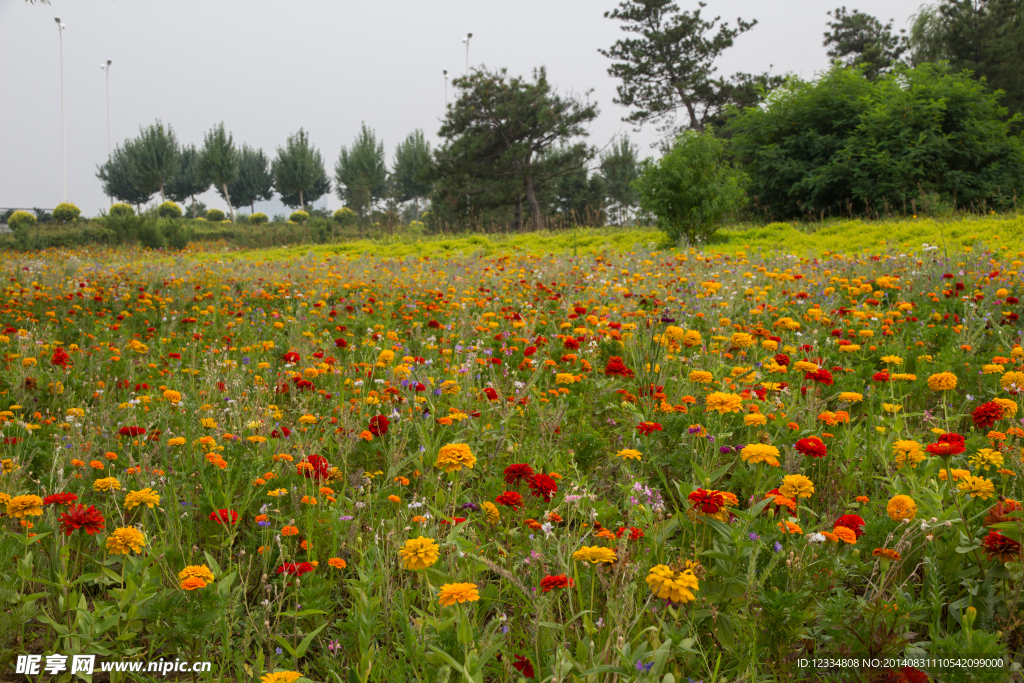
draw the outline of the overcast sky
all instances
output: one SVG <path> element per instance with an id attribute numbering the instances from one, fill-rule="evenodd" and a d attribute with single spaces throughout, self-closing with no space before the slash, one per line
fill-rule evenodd
<path id="1" fill-rule="evenodd" d="M 465 34 L 472 31 L 469 53 L 470 66 L 506 67 L 511 74 L 529 75 L 534 67 L 547 66 L 549 80 L 561 90 L 582 93 L 592 88 L 601 113 L 590 129 L 593 144 L 604 145 L 617 134 L 628 133 L 647 156 L 658 136 L 652 126 L 636 133 L 620 119 L 629 112 L 612 102 L 618 81 L 607 74 L 609 60 L 597 53 L 623 35 L 617 22 L 603 17 L 616 0 L 52 0 L 51 5 L 31 5 L 22 0 L 0 0 L 0 207 L 54 207 L 62 198 L 60 37 L 55 15 L 67 25 L 63 36 L 68 198 L 90 216 L 108 204 L 94 170 L 107 158 L 106 74 L 99 66 L 110 58 L 110 127 L 114 145 L 159 119 L 173 127 L 180 142 L 201 144 L 204 131 L 221 120 L 237 142 L 262 147 L 270 157 L 289 135 L 303 126 L 322 153 L 330 177 L 341 146 L 350 145 L 364 120 L 384 142 L 390 165 L 395 145 L 415 128 L 422 128 L 433 145 L 445 104 L 444 68 L 453 76 L 466 72 Z M 709 0 L 705 13 L 735 24 L 736 17 L 759 20 L 720 60 L 719 73 L 750 72 L 794 73 L 808 79 L 829 64 L 822 41 L 827 11 L 843 3 L 905 28 L 923 0 Z M 202 198 L 210 206 L 227 207 L 211 192 Z M 695 9 L 696 1 L 680 0 L 683 9 Z M 342 206 L 333 194 L 327 201 L 331 209 Z"/>

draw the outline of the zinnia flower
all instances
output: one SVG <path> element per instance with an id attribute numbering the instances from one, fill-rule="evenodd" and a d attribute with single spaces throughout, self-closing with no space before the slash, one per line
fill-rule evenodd
<path id="1" fill-rule="evenodd" d="M 980 476 L 969 475 L 958 483 L 958 488 L 961 493 L 968 494 L 973 498 L 979 497 L 983 499 L 987 499 L 995 495 L 994 490 L 994 485 L 992 481 Z"/>
<path id="2" fill-rule="evenodd" d="M 301 673 L 296 671 L 282 671 L 278 672 L 264 674 L 260 679 L 261 683 L 292 683 L 303 676 Z M 294 356 L 298 354 L 290 354 Z"/>
<path id="3" fill-rule="evenodd" d="M 104 478 L 94 481 L 93 486 L 94 491 L 109 491 L 120 490 L 121 487 L 119 481 L 114 477 L 107 477 L 109 478 Z"/>
<path id="4" fill-rule="evenodd" d="M 641 460 L 642 455 L 639 451 L 632 449 L 625 448 L 615 453 L 615 456 L 620 458 L 624 460 L 628 459 L 632 459 Z"/>
<path id="5" fill-rule="evenodd" d="M 574 580 L 563 574 L 555 576 L 549 575 L 544 577 L 541 581 L 541 586 L 542 592 L 549 592 L 553 589 L 559 589 L 574 586 Z"/>
<path id="6" fill-rule="evenodd" d="M 76 530 L 84 529 L 88 535 L 94 535 L 105 528 L 105 520 L 100 511 L 91 505 L 87 508 L 83 505 L 72 505 L 66 512 L 60 515 L 59 519 L 62 533 L 69 536 Z"/>
<path id="7" fill-rule="evenodd" d="M 613 563 L 616 559 L 615 550 L 599 546 L 585 546 L 573 553 L 573 559 L 579 561 L 590 562 L 594 564 L 602 563 Z"/>
<path id="8" fill-rule="evenodd" d="M 744 447 L 741 451 L 741 457 L 743 461 L 753 464 L 764 462 L 772 466 L 779 466 L 778 458 L 779 452 L 777 448 L 773 446 L 765 444 L 751 444 Z"/>
<path id="9" fill-rule="evenodd" d="M 971 415 L 973 423 L 976 429 L 983 430 L 988 430 L 999 420 L 1003 418 L 1003 408 L 1000 404 L 990 401 L 979 406 L 973 410 Z"/>
<path id="10" fill-rule="evenodd" d="M 656 431 L 661 431 L 664 429 L 660 423 L 645 421 L 637 425 L 636 429 L 641 435 L 646 436 Z"/>
<path id="11" fill-rule="evenodd" d="M 687 603 L 696 599 L 694 593 L 699 587 L 698 579 L 691 569 L 686 569 L 682 571 L 675 571 L 666 565 L 660 564 L 652 567 L 646 580 L 647 583 L 656 597 L 669 600 L 675 603 Z"/>
<path id="12" fill-rule="evenodd" d="M 534 470 L 527 464 L 512 464 L 505 468 L 504 473 L 504 480 L 507 485 L 512 486 L 518 486 L 523 481 L 528 479 L 534 475 Z"/>
<path id="13" fill-rule="evenodd" d="M 792 499 L 803 498 L 808 498 L 812 496 L 814 492 L 814 486 L 812 481 L 804 475 L 795 474 L 785 476 L 782 484 L 779 488 L 780 493 L 785 496 Z"/>
<path id="14" fill-rule="evenodd" d="M 398 552 L 403 564 L 403 568 L 411 570 L 421 570 L 429 567 L 436 563 L 439 557 L 439 548 L 433 539 L 422 537 L 407 540 L 403 548 Z"/>
<path id="15" fill-rule="evenodd" d="M 1008 562 L 1013 561 L 1020 557 L 1021 551 L 1021 547 L 1019 543 L 995 531 L 991 531 L 983 540 L 983 545 L 989 560 L 994 560 L 998 559 L 999 562 Z"/>
<path id="16" fill-rule="evenodd" d="M 706 402 L 706 412 L 717 411 L 720 415 L 733 412 L 740 412 L 742 409 L 742 400 L 740 396 L 735 394 L 720 392 L 714 392 L 707 397 Z"/>
<path id="17" fill-rule="evenodd" d="M 528 480 L 528 485 L 531 491 L 532 495 L 542 498 L 546 502 L 550 502 L 552 495 L 558 491 L 557 484 L 554 479 L 547 475 L 539 472 Z"/>
<path id="18" fill-rule="evenodd" d="M 690 493 L 688 497 L 693 504 L 693 509 L 698 510 L 703 513 L 709 515 L 713 515 L 717 513 L 724 504 L 724 498 L 720 491 L 709 491 L 699 488 Z"/>
<path id="19" fill-rule="evenodd" d="M 865 520 L 857 514 L 847 514 L 839 517 L 833 526 L 840 526 L 848 528 L 854 531 L 855 535 L 859 537 L 863 535 L 862 527 L 865 525 Z"/>
<path id="20" fill-rule="evenodd" d="M 121 554 L 128 555 L 133 551 L 139 554 L 145 544 L 145 540 L 142 532 L 133 527 L 118 528 L 107 537 L 106 542 L 106 547 L 109 553 L 114 554 Z"/>
<path id="21" fill-rule="evenodd" d="M 500 505 L 510 507 L 514 510 L 517 510 L 523 507 L 524 503 L 522 496 L 517 492 L 508 491 L 496 497 L 495 502 Z"/>
<path id="22" fill-rule="evenodd" d="M 957 378 L 955 374 L 948 372 L 943 372 L 932 374 L 927 381 L 928 388 L 934 391 L 949 391 L 955 389 L 957 385 Z"/>
<path id="23" fill-rule="evenodd" d="M 889 517 L 893 520 L 899 522 L 906 520 L 913 520 L 917 512 L 917 505 L 910 496 L 900 494 L 891 498 L 887 505 L 886 510 Z"/>
<path id="24" fill-rule="evenodd" d="M 819 437 L 815 436 L 800 439 L 796 442 L 795 447 L 797 451 L 807 456 L 817 458 L 821 458 L 827 456 L 827 446 Z"/>
<path id="25" fill-rule="evenodd" d="M 206 582 L 211 582 L 215 580 L 215 576 L 206 564 L 201 565 L 191 565 L 187 566 L 177 574 L 180 581 L 190 578 L 198 578 Z"/>
<path id="26" fill-rule="evenodd" d="M 463 466 L 472 469 L 476 461 L 476 459 L 468 445 L 459 443 L 453 443 L 441 447 L 439 451 L 435 466 L 439 468 L 443 468 L 447 472 L 460 471 Z"/>
<path id="27" fill-rule="evenodd" d="M 479 600 L 479 594 L 476 584 L 470 583 L 454 583 L 442 585 L 439 595 L 439 603 L 443 606 L 450 606 L 456 603 L 473 602 Z"/>
<path id="28" fill-rule="evenodd" d="M 145 505 L 152 509 L 160 503 L 160 496 L 150 488 L 130 492 L 126 497 L 125 502 L 125 508 L 129 510 L 141 505 Z"/>
<path id="29" fill-rule="evenodd" d="M 53 505 L 70 505 L 78 500 L 78 495 L 71 493 L 59 493 L 47 496 L 44 500 L 44 504 L 48 506 Z"/>
<path id="30" fill-rule="evenodd" d="M 221 509 L 210 513 L 209 518 L 211 521 L 215 521 L 219 524 L 223 524 L 227 523 L 232 525 L 236 523 L 238 518 L 238 514 L 237 511 L 224 509 Z"/>
<path id="31" fill-rule="evenodd" d="M 11 498 L 7 504 L 7 515 L 14 518 L 24 518 L 30 516 L 39 516 L 43 515 L 43 506 L 44 502 L 42 498 L 36 495 L 22 495 Z"/>

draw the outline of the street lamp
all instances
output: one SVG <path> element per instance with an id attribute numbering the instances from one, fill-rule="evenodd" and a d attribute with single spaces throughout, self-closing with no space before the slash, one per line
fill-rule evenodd
<path id="1" fill-rule="evenodd" d="M 444 77 L 445 83 L 445 104 L 447 109 L 448 103 L 448 74 L 447 70 L 443 70 Z"/>
<path id="2" fill-rule="evenodd" d="M 63 31 L 67 26 L 61 22 L 60 17 L 55 17 L 55 21 L 58 25 L 60 36 L 61 83 L 61 99 L 62 121 L 62 146 L 63 168 L 63 202 L 67 203 L 67 185 L 66 162 L 66 137 L 65 118 L 63 68 L 63 52 L 62 43 Z"/>
<path id="3" fill-rule="evenodd" d="M 106 95 L 107 111 L 108 145 L 108 160 L 112 154 L 111 141 L 110 114 L 109 91 L 109 70 L 113 60 L 107 60 L 105 64 L 101 64 L 101 69 L 106 71 Z"/>
<path id="4" fill-rule="evenodd" d="M 468 77 L 469 67 L 469 45 L 470 39 L 474 36 L 471 32 L 467 34 L 467 37 L 463 41 L 466 45 L 466 74 Z"/>

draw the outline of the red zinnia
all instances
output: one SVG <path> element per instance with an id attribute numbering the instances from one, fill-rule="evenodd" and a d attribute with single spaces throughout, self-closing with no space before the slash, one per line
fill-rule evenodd
<path id="1" fill-rule="evenodd" d="M 937 441 L 940 443 L 947 443 L 962 447 L 965 445 L 965 440 L 963 436 L 957 433 L 945 433 L 938 437 Z"/>
<path id="2" fill-rule="evenodd" d="M 313 570 L 312 564 L 306 561 L 299 563 L 285 563 L 277 568 L 276 573 L 279 574 L 287 574 L 300 576 Z"/>
<path id="3" fill-rule="evenodd" d="M 925 448 L 929 453 L 943 457 L 947 457 L 965 452 L 964 446 L 958 444 L 940 441 L 939 443 L 934 444 L 930 444 Z"/>
<path id="4" fill-rule="evenodd" d="M 389 425 L 390 423 L 388 418 L 382 415 L 378 415 L 370 418 L 368 431 L 375 436 L 381 436 L 387 434 Z"/>
<path id="5" fill-rule="evenodd" d="M 855 532 L 856 537 L 859 537 L 863 535 L 862 527 L 865 525 L 865 520 L 858 515 L 854 514 L 848 514 L 840 516 L 833 526 L 843 526 Z"/>
<path id="6" fill-rule="evenodd" d="M 873 374 L 872 379 L 876 382 L 886 382 L 890 380 L 890 376 L 888 370 L 883 370 Z"/>
<path id="7" fill-rule="evenodd" d="M 629 378 L 635 377 L 633 371 L 625 365 L 622 358 L 618 356 L 613 356 L 609 358 L 604 371 L 605 376 L 619 376 Z"/>
<path id="8" fill-rule="evenodd" d="M 72 493 L 56 493 L 58 494 L 53 494 L 44 498 L 44 505 L 69 505 L 77 501 L 78 499 L 77 495 Z"/>
<path id="9" fill-rule="evenodd" d="M 636 428 L 642 435 L 646 436 L 655 431 L 662 431 L 662 425 L 658 423 L 645 421 L 638 424 Z"/>
<path id="10" fill-rule="evenodd" d="M 980 430 L 989 430 L 994 424 L 994 423 L 1003 417 L 1003 409 L 999 404 L 992 402 L 987 402 L 977 407 L 972 413 L 972 420 L 976 428 Z"/>
<path id="11" fill-rule="evenodd" d="M 822 368 L 817 371 L 812 373 L 805 373 L 804 379 L 809 379 L 827 385 L 833 385 L 834 381 L 831 372 L 823 368 Z"/>
<path id="12" fill-rule="evenodd" d="M 287 363 L 298 363 L 300 360 L 300 355 L 295 352 L 289 352 L 282 355 L 282 360 Z"/>
<path id="13" fill-rule="evenodd" d="M 238 517 L 238 513 L 233 510 L 221 509 L 217 511 L 211 512 L 209 518 L 211 521 L 215 521 L 219 524 L 223 524 L 228 523 L 234 525 L 237 521 Z"/>
<path id="14" fill-rule="evenodd" d="M 542 498 L 546 502 L 550 502 L 552 495 L 558 491 L 557 484 L 554 479 L 543 473 L 539 473 L 528 479 L 528 485 L 531 491 L 532 495 Z"/>
<path id="15" fill-rule="evenodd" d="M 779 365 L 783 366 L 787 366 L 790 364 L 791 360 L 789 356 L 785 354 L 776 354 L 773 360 Z"/>
<path id="16" fill-rule="evenodd" d="M 124 426 L 119 429 L 119 434 L 123 436 L 128 436 L 133 437 L 141 435 L 146 433 L 146 429 L 136 426 Z"/>
<path id="17" fill-rule="evenodd" d="M 343 338 L 339 338 L 334 340 L 336 347 L 343 348 L 347 347 L 347 342 L 348 341 Z"/>
<path id="18" fill-rule="evenodd" d="M 724 498 L 720 492 L 716 491 L 709 491 L 699 488 L 691 493 L 688 497 L 693 504 L 695 509 L 699 509 L 703 513 L 712 515 L 717 513 L 724 504 Z"/>
<path id="19" fill-rule="evenodd" d="M 541 586 L 542 592 L 549 592 L 553 589 L 565 588 L 574 586 L 574 580 L 564 575 L 549 575 L 544 577 L 541 581 Z"/>
<path id="20" fill-rule="evenodd" d="M 821 458 L 827 456 L 827 448 L 825 443 L 817 436 L 812 436 L 807 438 L 799 439 L 795 445 L 796 450 L 804 455 L 816 458 Z"/>
<path id="21" fill-rule="evenodd" d="M 62 348 L 58 348 L 54 350 L 51 359 L 51 364 L 55 366 L 66 367 L 70 360 L 70 355 Z"/>
<path id="22" fill-rule="evenodd" d="M 488 400 L 493 401 L 498 400 L 498 395 L 495 389 L 491 388 L 492 387 L 488 387 L 483 389 L 483 391 Z"/>
<path id="23" fill-rule="evenodd" d="M 521 655 L 515 655 L 515 660 L 512 665 L 517 671 L 526 678 L 535 679 L 535 671 L 529 659 Z"/>
<path id="24" fill-rule="evenodd" d="M 638 540 L 644 536 L 643 530 L 635 527 L 629 527 L 629 540 Z M 625 527 L 619 527 L 615 534 L 616 538 L 621 538 L 624 533 L 625 533 L 626 529 Z"/>
<path id="25" fill-rule="evenodd" d="M 330 466 L 328 461 L 323 457 L 319 455 L 311 455 L 306 458 L 307 462 L 313 466 L 313 470 L 304 469 L 304 473 L 307 478 L 313 477 L 317 479 L 324 479 L 328 477 L 330 472 Z"/>
<path id="26" fill-rule="evenodd" d="M 508 486 L 518 486 L 523 480 L 527 480 L 534 475 L 534 470 L 527 464 L 514 464 L 505 468 L 504 473 L 504 480 Z"/>
<path id="27" fill-rule="evenodd" d="M 524 351 L 524 357 L 529 357 L 535 354 L 537 350 L 538 349 L 534 346 L 528 346 Z"/>
<path id="28" fill-rule="evenodd" d="M 61 530 L 65 535 L 70 536 L 75 530 L 84 529 L 88 535 L 94 535 L 105 528 L 105 521 L 101 512 L 91 505 L 87 508 L 83 505 L 73 505 L 59 517 Z"/>
<path id="29" fill-rule="evenodd" d="M 1008 562 L 1013 560 L 1020 556 L 1021 551 L 1021 547 L 1019 543 L 995 531 L 991 531 L 983 540 L 983 544 L 989 560 L 993 560 L 997 559 L 1001 562 Z"/>
<path id="30" fill-rule="evenodd" d="M 517 510 L 524 506 L 524 502 L 522 496 L 517 492 L 508 491 L 496 497 L 496 503 L 500 505 L 510 507 L 514 510 Z"/>

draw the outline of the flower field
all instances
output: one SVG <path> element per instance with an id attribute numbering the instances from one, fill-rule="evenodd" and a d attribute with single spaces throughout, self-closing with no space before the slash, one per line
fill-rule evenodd
<path id="1" fill-rule="evenodd" d="M 188 254 L 170 259 L 145 251 L 52 251 L 3 258 L 0 484 L 0 665 L 6 677 L 19 654 L 95 654 L 101 659 L 211 661 L 212 671 L 194 679 L 276 683 L 398 681 L 974 681 L 1021 680 L 1013 655 L 1024 649 L 1021 485 L 1024 364 L 1021 331 L 1023 246 L 990 239 L 983 245 L 802 256 L 637 248 L 583 254 L 532 252 L 377 257 L 319 253 L 274 260 L 260 252 Z M 1000 666 L 943 667 L 934 657 L 976 657 Z M 821 661 L 864 661 L 825 671 Z"/>

